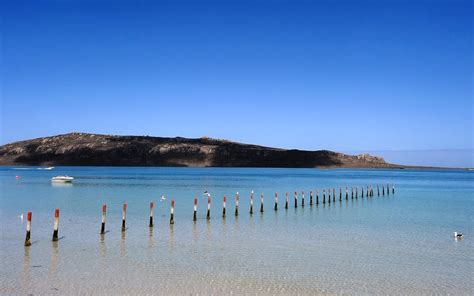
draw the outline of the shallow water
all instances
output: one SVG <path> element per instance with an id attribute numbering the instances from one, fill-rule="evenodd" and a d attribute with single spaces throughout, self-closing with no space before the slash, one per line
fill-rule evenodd
<path id="1" fill-rule="evenodd" d="M 474 173 L 466 171 L 368 170 L 174 168 L 91 168 L 58 167 L 50 171 L 33 168 L 21 169 L 2 167 L 0 171 L 0 294 L 171 294 L 430 294 L 434 293 L 464 295 L 474 294 L 474 262 L 473 227 Z M 351 200 L 350 186 L 395 183 L 395 195 L 376 196 L 360 198 Z M 336 203 L 309 206 L 309 191 L 320 191 L 335 187 L 337 195 Z M 25 225 L 17 216 L 29 210 L 33 212 L 31 247 L 24 247 Z M 54 210 L 57 206 L 61 210 L 59 234 L 62 239 L 56 243 L 51 242 Z M 76 178 L 73 185 L 52 185 L 49 178 L 66 173 Z M 107 234 L 99 235 L 102 203 L 107 203 Z M 206 220 L 206 197 L 202 194 L 206 189 L 212 194 L 211 221 Z M 155 226 L 151 231 L 148 226 L 149 203 L 155 200 Z M 305 190 L 305 207 L 293 208 L 293 193 L 296 189 L 301 204 L 301 191 Z M 127 202 L 127 231 L 121 232 L 122 202 Z M 339 186 L 349 186 L 349 200 L 339 201 Z M 175 225 L 169 225 L 170 200 L 175 199 Z M 240 210 L 238 218 L 234 214 L 234 194 L 240 191 Z M 249 197 L 251 189 L 255 191 L 254 214 L 249 216 Z M 194 196 L 199 198 L 197 223 L 192 222 Z M 227 218 L 222 218 L 222 198 L 227 194 Z M 273 210 L 274 192 L 280 192 L 278 212 Z M 290 209 L 284 210 L 284 192 L 290 192 Z M 467 236 L 461 240 L 453 240 L 452 231 L 462 232 Z M 260 213 L 260 192 L 265 195 L 264 214 Z M 159 202 L 161 193 L 168 199 Z"/>

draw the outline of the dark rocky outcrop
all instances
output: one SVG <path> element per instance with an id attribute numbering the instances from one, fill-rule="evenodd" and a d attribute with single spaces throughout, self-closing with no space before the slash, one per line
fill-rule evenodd
<path id="1" fill-rule="evenodd" d="M 315 151 L 289 150 L 237 143 L 224 140 L 211 139 L 206 137 L 197 139 L 152 137 L 146 136 L 121 136 L 80 133 L 70 133 L 68 134 L 22 141 L 0 146 L 0 165 L 45 165 L 49 166 L 64 165 L 111 166 L 168 166 L 213 167 L 335 167 L 380 168 L 394 168 L 399 166 L 386 163 L 383 158 L 371 156 L 367 154 L 352 156 L 325 150 Z"/>

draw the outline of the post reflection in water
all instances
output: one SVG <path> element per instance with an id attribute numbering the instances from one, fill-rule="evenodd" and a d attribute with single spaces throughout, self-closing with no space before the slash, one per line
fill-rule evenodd
<path id="1" fill-rule="evenodd" d="M 195 242 L 196 243 L 199 239 L 199 232 L 197 228 L 197 224 L 198 223 L 194 222 L 192 228 L 192 236 L 193 242 Z"/>
<path id="2" fill-rule="evenodd" d="M 221 230 L 222 228 L 221 234 L 224 236 L 228 235 L 227 234 L 227 227 L 226 220 L 225 217 L 222 221 L 222 226 Z"/>
<path id="3" fill-rule="evenodd" d="M 120 248 L 120 255 L 122 256 L 126 256 L 126 231 L 122 231 L 121 233 Z"/>
<path id="4" fill-rule="evenodd" d="M 100 234 L 99 249 L 99 253 L 101 258 L 105 259 L 107 256 L 107 248 L 105 240 L 105 234 Z"/>
<path id="5" fill-rule="evenodd" d="M 176 244 L 174 230 L 174 224 L 172 224 L 170 225 L 169 242 L 169 247 L 171 252 L 173 252 L 174 249 Z"/>
<path id="6" fill-rule="evenodd" d="M 23 271 L 22 280 L 23 282 L 21 286 L 23 290 L 23 294 L 29 294 L 28 287 L 29 287 L 30 279 L 30 267 L 31 269 L 30 262 L 30 247 L 28 246 L 24 248 L 24 252 Z"/>
<path id="7" fill-rule="evenodd" d="M 58 241 L 53 241 L 52 244 L 52 249 L 50 262 L 49 275 L 52 281 L 52 282 L 56 282 L 55 279 L 57 274 L 58 258 L 59 249 L 58 248 Z"/>
<path id="8" fill-rule="evenodd" d="M 149 249 L 153 249 L 155 245 L 154 235 L 153 228 L 154 227 L 150 227 L 149 230 L 148 243 L 148 247 Z"/>

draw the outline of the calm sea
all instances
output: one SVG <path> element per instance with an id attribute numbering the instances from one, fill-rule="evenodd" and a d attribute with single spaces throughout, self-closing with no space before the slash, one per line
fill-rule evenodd
<path id="1" fill-rule="evenodd" d="M 180 168 L 136 168 L 58 167 L 51 169 L 1 167 L 0 175 L 0 294 L 42 294 L 53 295 L 76 294 L 269 294 L 433 294 L 474 295 L 474 173 L 467 171 L 441 170 L 367 170 Z M 350 198 L 350 187 L 383 184 L 395 184 L 395 194 L 360 198 Z M 330 204 L 309 205 L 309 190 L 320 191 L 336 187 L 337 199 Z M 26 218 L 23 222 L 18 216 L 32 210 L 32 246 L 24 248 Z M 54 208 L 60 208 L 59 242 L 51 243 Z M 72 185 L 55 185 L 50 182 L 51 177 L 64 174 L 77 178 Z M 99 235 L 102 203 L 107 203 L 107 234 Z M 149 203 L 155 200 L 155 226 L 151 231 L 148 226 Z M 293 208 L 293 192 L 298 190 L 298 198 L 301 203 L 301 191 L 305 191 L 305 207 Z M 206 221 L 206 190 L 212 194 L 211 219 Z M 127 231 L 121 232 L 122 205 L 127 202 Z M 349 200 L 339 201 L 339 186 L 349 186 Z M 170 202 L 175 199 L 175 225 L 169 225 Z M 254 215 L 249 215 L 249 196 L 253 189 L 255 193 Z M 240 215 L 235 217 L 234 195 L 240 192 Z M 192 222 L 194 196 L 198 198 L 198 221 Z M 227 218 L 222 218 L 222 197 L 227 195 Z M 290 192 L 290 209 L 284 210 L 284 192 Z M 273 210 L 275 191 L 280 193 L 278 212 Z M 465 239 L 456 240 L 451 236 L 454 231 L 465 233 Z M 260 213 L 260 193 L 264 194 L 264 213 Z M 160 195 L 165 194 L 166 200 L 160 203 Z"/>

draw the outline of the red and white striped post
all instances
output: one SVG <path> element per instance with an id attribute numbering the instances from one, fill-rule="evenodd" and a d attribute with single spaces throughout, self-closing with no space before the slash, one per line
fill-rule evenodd
<path id="1" fill-rule="evenodd" d="M 197 207 L 198 199 L 196 198 L 194 198 L 194 206 L 193 217 L 193 221 L 197 221 Z"/>
<path id="2" fill-rule="evenodd" d="M 171 200 L 170 216 L 170 224 L 174 224 L 174 209 L 175 201 L 173 200 Z"/>
<path id="3" fill-rule="evenodd" d="M 305 199 L 304 191 L 302 191 L 302 204 L 301 202 L 302 207 L 304 207 L 304 203 Z"/>
<path id="4" fill-rule="evenodd" d="M 260 212 L 263 213 L 264 211 L 264 195 L 265 194 L 261 193 L 260 202 Z"/>
<path id="5" fill-rule="evenodd" d="M 346 196 L 346 200 L 348 200 L 348 186 L 346 186 L 345 190 Z"/>
<path id="6" fill-rule="evenodd" d="M 222 216 L 225 217 L 226 215 L 226 196 L 224 196 L 223 199 L 223 205 Z"/>
<path id="7" fill-rule="evenodd" d="M 27 214 L 26 234 L 25 242 L 24 245 L 26 246 L 30 246 L 31 244 L 31 239 L 30 241 L 31 235 L 31 226 L 32 216 L 32 212 L 29 211 Z"/>
<path id="8" fill-rule="evenodd" d="M 287 191 L 285 194 L 286 201 L 285 202 L 285 209 L 288 209 L 288 204 L 289 200 L 288 193 Z"/>
<path id="9" fill-rule="evenodd" d="M 239 212 L 239 194 L 237 191 L 235 198 L 235 216 L 238 216 Z"/>
<path id="10" fill-rule="evenodd" d="M 323 202 L 321 203 L 325 204 L 326 202 L 326 193 L 324 188 L 323 191 Z"/>
<path id="11" fill-rule="evenodd" d="M 58 241 L 59 238 L 58 237 L 59 218 L 59 208 L 55 209 L 54 222 L 53 230 L 53 234 L 52 241 Z"/>
<path id="12" fill-rule="evenodd" d="M 152 202 L 154 201 L 150 202 L 150 206 L 149 221 L 149 227 L 153 227 L 153 222 L 154 206 L 154 202 Z"/>
<path id="13" fill-rule="evenodd" d="M 127 204 L 125 203 L 123 204 L 122 217 L 122 231 L 125 231 L 126 229 L 126 216 Z"/>
<path id="14" fill-rule="evenodd" d="M 211 199 L 210 194 L 208 197 L 207 210 L 207 215 L 206 217 L 209 221 L 210 217 L 211 201 Z"/>
<path id="15" fill-rule="evenodd" d="M 297 199 L 297 193 L 295 190 L 294 195 L 294 206 L 296 209 L 298 204 Z"/>
<path id="16" fill-rule="evenodd" d="M 105 234 L 105 230 L 106 214 L 106 208 L 107 208 L 106 204 L 103 204 L 102 206 L 102 210 L 101 229 L 100 233 L 103 234 Z"/>
<path id="17" fill-rule="evenodd" d="M 313 204 L 313 191 L 310 191 L 310 206 L 314 205 Z"/>
<path id="18" fill-rule="evenodd" d="M 250 214 L 253 214 L 253 189 L 250 196 Z"/>
<path id="19" fill-rule="evenodd" d="M 393 183 L 392 185 L 392 192 L 393 196 L 395 192 L 395 187 Z"/>
<path id="20" fill-rule="evenodd" d="M 275 199 L 274 210 L 277 211 L 278 209 L 278 193 L 275 193 Z"/>

